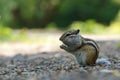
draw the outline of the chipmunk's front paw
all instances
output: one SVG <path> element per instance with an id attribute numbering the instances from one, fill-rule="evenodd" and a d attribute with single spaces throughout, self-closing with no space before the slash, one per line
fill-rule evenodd
<path id="1" fill-rule="evenodd" d="M 63 44 L 61 45 L 60 46 L 61 49 L 65 49 L 67 47 Z"/>
<path id="2" fill-rule="evenodd" d="M 68 52 L 71 52 L 71 48 L 66 45 L 63 44 L 59 46 L 61 47 L 59 48 L 63 49 Z"/>

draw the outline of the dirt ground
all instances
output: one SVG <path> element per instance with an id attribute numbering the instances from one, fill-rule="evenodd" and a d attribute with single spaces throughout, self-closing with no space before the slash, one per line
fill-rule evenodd
<path id="1" fill-rule="evenodd" d="M 60 49 L 59 46 L 61 44 L 58 39 L 59 36 L 51 37 L 48 38 L 53 39 L 53 41 L 51 40 L 50 44 L 49 41 L 44 44 L 44 45 L 40 43 L 36 44 L 37 43 L 33 44 L 15 43 L 5 43 L 1 44 L 0 49 L 1 56 L 0 57 L 0 80 L 102 80 L 120 80 L 120 36 L 114 37 L 107 37 L 92 35 L 93 36 L 86 35 L 85 36 L 96 40 L 100 48 L 100 54 L 98 59 L 105 60 L 105 63 L 101 64 L 97 64 L 94 66 L 80 66 L 77 62 L 75 57 L 69 53 L 66 52 Z"/>

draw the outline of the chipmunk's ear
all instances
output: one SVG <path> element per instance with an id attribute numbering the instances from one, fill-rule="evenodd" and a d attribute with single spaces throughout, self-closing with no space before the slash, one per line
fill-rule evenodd
<path id="1" fill-rule="evenodd" d="M 76 30 L 77 34 L 81 31 L 79 29 Z"/>

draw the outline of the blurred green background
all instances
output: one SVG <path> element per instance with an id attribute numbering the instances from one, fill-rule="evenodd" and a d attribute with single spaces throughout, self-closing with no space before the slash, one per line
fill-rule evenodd
<path id="1" fill-rule="evenodd" d="M 4 41 L 5 40 L 13 40 L 21 39 L 26 40 L 26 31 L 30 29 L 48 30 L 61 30 L 76 29 L 80 29 L 81 31 L 81 33 L 90 34 L 120 34 L 120 0 L 0 0 L 0 40 Z M 16 34 L 16 30 L 20 30 L 20 32 Z"/>

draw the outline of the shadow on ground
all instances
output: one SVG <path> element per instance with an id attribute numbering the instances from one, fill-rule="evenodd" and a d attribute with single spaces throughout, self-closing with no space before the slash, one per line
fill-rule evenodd
<path id="1" fill-rule="evenodd" d="M 34 51 L 33 53 L 35 54 L 18 54 L 12 57 L 8 57 L 2 56 L 0 58 L 0 79 L 3 80 L 81 80 L 79 79 L 84 80 L 108 80 L 106 79 L 113 80 L 119 80 L 120 78 L 120 41 L 118 40 L 112 40 L 102 41 L 100 40 L 96 42 L 99 44 L 100 49 L 100 53 L 99 58 L 104 58 L 108 60 L 112 64 L 108 65 L 104 65 L 88 66 L 80 66 L 77 62 L 75 57 L 74 56 L 59 49 L 53 52 L 36 52 L 36 55 Z"/>

